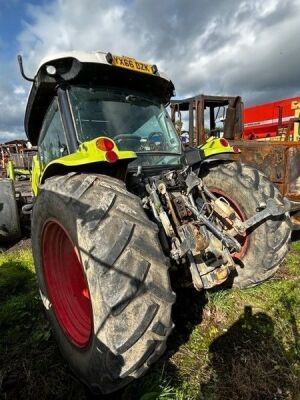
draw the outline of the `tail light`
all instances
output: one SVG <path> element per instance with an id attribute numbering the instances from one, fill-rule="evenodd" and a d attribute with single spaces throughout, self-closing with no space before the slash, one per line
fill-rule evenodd
<path id="1" fill-rule="evenodd" d="M 108 138 L 100 138 L 96 141 L 96 145 L 99 150 L 106 151 L 111 151 L 114 147 L 114 142 Z"/>
<path id="2" fill-rule="evenodd" d="M 119 159 L 118 155 L 113 149 L 115 146 L 115 144 L 111 139 L 103 137 L 104 138 L 99 138 L 96 142 L 96 147 L 100 150 L 105 152 L 105 157 L 107 161 L 111 163 L 115 162 Z"/>
<path id="3" fill-rule="evenodd" d="M 111 163 L 116 162 L 119 158 L 116 152 L 112 151 L 107 151 L 105 155 L 107 161 Z"/>
<path id="4" fill-rule="evenodd" d="M 220 141 L 221 145 L 225 147 L 229 146 L 229 143 L 225 138 L 221 138 Z"/>

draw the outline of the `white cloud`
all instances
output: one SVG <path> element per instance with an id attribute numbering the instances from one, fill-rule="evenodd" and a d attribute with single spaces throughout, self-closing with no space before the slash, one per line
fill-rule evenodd
<path id="1" fill-rule="evenodd" d="M 23 86 L 15 86 L 14 90 L 14 94 L 19 95 L 24 95 L 26 92 Z"/>
<path id="2" fill-rule="evenodd" d="M 21 80 L 17 77 L 17 71 L 15 66 L 10 62 L 4 61 L 0 56 L 0 65 L 3 65 L 0 69 L 0 75 L 2 79 L 0 81 L 0 143 L 17 138 L 22 138 L 25 136 L 23 126 L 24 111 L 26 104 L 26 92 L 24 87 L 20 83 Z"/>
<path id="3" fill-rule="evenodd" d="M 298 77 L 300 58 L 297 41 L 300 12 L 300 2 L 296 0 L 255 0 L 251 1 L 221 0 L 190 0 L 185 2 L 181 0 L 150 1 L 146 0 L 55 0 L 43 6 L 28 6 L 28 14 L 18 38 L 27 74 L 33 76 L 39 63 L 46 54 L 63 50 L 101 50 L 130 55 L 143 60 L 156 63 L 159 67 L 167 72 L 174 82 L 179 96 L 191 95 L 200 93 L 215 94 L 241 95 L 250 103 L 291 96 L 300 93 L 300 85 Z M 14 81 L 11 89 L 13 93 L 7 101 L 6 111 L 11 117 L 11 127 L 15 126 L 15 120 L 18 114 L 20 128 L 25 101 L 22 83 Z M 6 129 L 0 119 L 0 129 L 10 131 L 6 123 Z"/>
<path id="4" fill-rule="evenodd" d="M 150 2 L 146 0 L 135 0 L 130 2 L 101 0 L 60 0 L 47 7 L 31 6 L 28 11 L 33 22 L 27 25 L 19 37 L 20 44 L 32 74 L 39 61 L 46 53 L 72 49 L 101 50 L 131 55 L 157 63 L 167 71 L 174 81 L 180 94 L 194 94 L 200 91 L 219 93 L 243 91 L 251 98 L 251 91 L 256 94 L 262 86 L 265 92 L 281 86 L 276 73 L 284 73 L 282 88 L 290 84 L 290 72 L 299 67 L 299 55 L 295 48 L 300 12 L 300 4 L 291 0 L 270 0 L 250 2 L 191 0 L 183 5 L 181 0 L 166 0 L 162 2 Z"/>
<path id="5" fill-rule="evenodd" d="M 55 4 L 46 8 L 38 6 L 31 6 L 28 11 L 31 17 L 35 22 L 32 24 L 26 24 L 25 28 L 19 36 L 19 42 L 31 75 L 35 72 L 40 60 L 47 54 L 65 50 L 104 50 L 114 52 L 122 52 L 129 53 L 140 52 L 138 44 L 139 36 L 134 39 L 126 27 L 124 16 L 127 11 L 125 5 L 119 4 L 115 1 L 103 1 L 89 0 L 84 2 L 77 0 L 73 1 L 69 0 L 63 1 L 58 0 Z"/>

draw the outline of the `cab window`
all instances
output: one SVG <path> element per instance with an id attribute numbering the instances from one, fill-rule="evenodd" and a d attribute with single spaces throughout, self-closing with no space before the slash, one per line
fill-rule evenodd
<path id="1" fill-rule="evenodd" d="M 68 154 L 67 142 L 59 110 L 58 105 L 57 99 L 54 99 L 47 112 L 42 126 L 39 142 L 38 144 L 39 148 L 39 153 L 41 161 L 44 166 L 48 164 L 52 160 L 56 159 Z"/>
<path id="2" fill-rule="evenodd" d="M 131 163 L 131 167 L 138 165 L 148 166 L 171 165 L 181 165 L 181 144 L 176 131 L 160 99 L 155 97 L 148 93 L 140 92 L 133 92 L 127 88 L 89 87 L 75 85 L 70 87 L 68 91 L 79 142 L 84 142 L 102 136 L 106 136 L 113 139 L 120 150 L 130 150 L 137 153 L 138 158 Z"/>

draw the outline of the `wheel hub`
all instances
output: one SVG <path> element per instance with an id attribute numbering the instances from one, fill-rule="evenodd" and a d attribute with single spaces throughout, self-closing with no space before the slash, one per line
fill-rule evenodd
<path id="1" fill-rule="evenodd" d="M 221 190 L 222 189 L 216 188 L 210 188 L 211 192 L 218 197 L 223 197 L 229 204 L 237 214 L 243 222 L 247 220 L 246 214 L 239 204 L 226 193 Z M 241 248 L 239 252 L 235 252 L 230 255 L 235 259 L 242 259 L 246 253 L 247 250 L 249 245 L 249 234 L 246 232 L 245 236 L 239 236 L 241 235 L 236 236 L 236 238 L 240 244 Z"/>
<path id="2" fill-rule="evenodd" d="M 42 240 L 42 249 L 43 269 L 48 295 L 57 319 L 60 325 L 72 343 L 81 348 L 86 347 L 90 339 L 92 331 L 92 310 L 88 285 L 77 249 L 66 230 L 58 221 L 51 219 L 46 222 L 43 229 Z"/>

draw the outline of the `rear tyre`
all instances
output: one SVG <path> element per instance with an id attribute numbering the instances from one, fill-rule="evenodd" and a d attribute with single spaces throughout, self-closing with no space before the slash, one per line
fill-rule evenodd
<path id="1" fill-rule="evenodd" d="M 262 222 L 256 226 L 250 229 L 246 237 L 241 240 L 242 248 L 241 252 L 234 255 L 237 266 L 233 281 L 233 285 L 237 287 L 244 288 L 254 286 L 270 278 L 277 270 L 283 261 L 288 251 L 288 246 L 291 234 L 291 225 L 289 216 L 287 214 L 276 217 L 273 217 Z M 203 179 L 205 185 L 213 192 L 218 195 L 225 197 L 244 221 L 256 213 L 261 205 L 269 198 L 273 198 L 280 204 L 284 204 L 284 200 L 279 191 L 262 173 L 255 168 L 236 162 L 218 164 L 210 168 L 208 173 Z"/>
<path id="2" fill-rule="evenodd" d="M 21 238 L 21 232 L 19 214 L 16 198 L 14 183 L 11 179 L 0 179 L 0 243 L 5 243 Z"/>
<path id="3" fill-rule="evenodd" d="M 140 204 L 140 199 L 127 191 L 124 184 L 118 180 L 106 176 L 71 173 L 67 175 L 48 179 L 41 187 L 33 209 L 32 222 L 32 245 L 41 296 L 61 351 L 75 373 L 94 393 L 110 393 L 120 389 L 133 379 L 143 375 L 152 363 L 158 359 L 165 349 L 167 338 L 172 329 L 171 310 L 175 297 L 170 285 L 166 259 L 163 254 L 157 235 L 158 227 L 147 218 Z"/>

